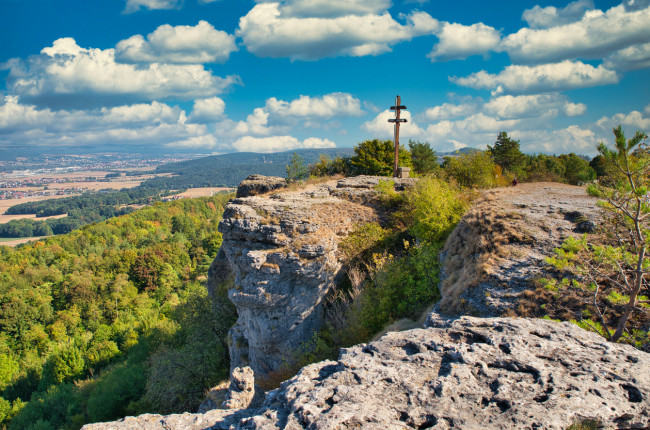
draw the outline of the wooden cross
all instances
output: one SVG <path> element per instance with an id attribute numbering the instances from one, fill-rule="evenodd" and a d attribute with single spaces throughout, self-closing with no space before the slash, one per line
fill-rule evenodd
<path id="1" fill-rule="evenodd" d="M 401 110 L 407 110 L 406 106 L 401 105 L 401 99 L 399 95 L 397 95 L 395 101 L 395 105 L 390 107 L 390 110 L 396 110 L 396 117 L 393 119 L 388 119 L 388 123 L 394 123 L 394 146 L 395 150 L 394 155 L 394 164 L 393 177 L 397 177 L 398 175 L 399 155 L 398 157 L 399 147 L 399 131 L 400 123 L 404 123 L 408 120 L 400 118 L 400 114 Z"/>

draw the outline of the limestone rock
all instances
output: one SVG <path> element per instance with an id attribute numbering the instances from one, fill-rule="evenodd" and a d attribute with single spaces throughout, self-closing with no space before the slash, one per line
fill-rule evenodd
<path id="1" fill-rule="evenodd" d="M 151 416 L 128 418 L 119 422 L 86 426 L 87 430 L 101 430 L 109 428 L 188 429 L 337 429 L 352 428 L 375 429 L 565 429 L 575 421 L 588 418 L 598 420 L 604 428 L 648 428 L 650 422 L 650 355 L 626 345 L 613 344 L 572 324 L 530 319 L 463 317 L 452 321 L 433 314 L 428 320 L 429 328 L 389 333 L 377 341 L 342 350 L 338 361 L 326 361 L 307 366 L 296 376 L 268 394 L 264 403 L 258 410 L 211 411 L 207 414 L 158 417 L 154 426 Z M 144 424 L 136 428 L 139 419 Z"/>
<path id="2" fill-rule="evenodd" d="M 241 182 L 237 190 L 236 197 L 246 197 L 255 195 L 264 194 L 277 189 L 283 188 L 287 186 L 286 179 L 281 177 L 272 177 L 254 174 L 248 176 L 245 180 Z"/>
<path id="3" fill-rule="evenodd" d="M 232 371 L 230 379 L 230 385 L 227 393 L 226 400 L 223 402 L 222 409 L 247 409 L 254 406 L 259 406 L 263 399 L 263 392 L 255 386 L 254 373 L 250 367 L 236 368 Z"/>
<path id="4" fill-rule="evenodd" d="M 234 276 L 234 288 L 229 289 L 229 297 L 237 308 L 239 319 L 230 332 L 231 342 L 230 352 L 231 368 L 250 366 L 260 380 L 278 371 L 295 358 L 296 352 L 323 324 L 323 302 L 333 288 L 343 266 L 338 254 L 338 243 L 360 224 L 380 219 L 372 203 L 375 195 L 374 186 L 380 179 L 367 177 L 364 184 L 351 185 L 347 180 L 337 183 L 333 181 L 315 185 L 308 185 L 298 190 L 288 189 L 269 195 L 257 195 L 234 199 L 227 206 L 218 230 L 223 234 L 222 251 Z M 211 273 L 217 274 L 216 259 Z"/>

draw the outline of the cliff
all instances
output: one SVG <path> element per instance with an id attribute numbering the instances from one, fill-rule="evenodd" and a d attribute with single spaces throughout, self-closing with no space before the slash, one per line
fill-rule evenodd
<path id="1" fill-rule="evenodd" d="M 305 186 L 299 189 L 284 188 L 283 178 L 269 178 L 255 176 L 244 182 L 238 191 L 238 197 L 228 204 L 219 227 L 223 236 L 222 253 L 213 266 L 210 272 L 223 274 L 230 270 L 234 275 L 234 288 L 229 289 L 229 297 L 237 308 L 239 318 L 230 332 L 231 342 L 230 351 L 231 367 L 251 366 L 259 380 L 293 362 L 300 347 L 320 329 L 323 323 L 323 305 L 326 298 L 332 291 L 343 264 L 338 252 L 338 242 L 362 223 L 376 221 L 381 217 L 376 204 L 374 187 L 383 178 L 373 177 L 358 177 Z M 397 180 L 398 188 L 413 180 Z"/>

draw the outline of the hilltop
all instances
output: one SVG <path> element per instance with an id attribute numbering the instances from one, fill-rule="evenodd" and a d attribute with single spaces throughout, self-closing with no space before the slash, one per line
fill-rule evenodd
<path id="1" fill-rule="evenodd" d="M 583 188 L 551 183 L 542 183 L 487 191 L 462 218 L 442 248 L 441 298 L 434 312 L 427 315 L 425 328 L 389 333 L 377 340 L 341 350 L 336 360 L 327 360 L 304 367 L 297 375 L 262 397 L 247 365 L 251 366 L 260 380 L 281 374 L 281 363 L 291 359 L 295 345 L 309 341 L 309 333 L 333 315 L 327 304 L 345 261 L 342 245 L 355 233 L 355 220 L 381 223 L 390 218 L 378 204 L 380 178 L 364 177 L 312 185 L 302 189 L 279 189 L 267 194 L 242 195 L 228 205 L 220 227 L 225 242 L 211 269 L 209 284 L 215 289 L 226 278 L 231 280 L 229 295 L 239 310 L 239 321 L 231 331 L 230 355 L 233 377 L 224 407 L 197 414 L 140 416 L 106 424 L 88 425 L 87 429 L 121 428 L 182 429 L 297 428 L 527 428 L 566 429 L 574 422 L 592 418 L 606 427 L 639 428 L 650 425 L 650 381 L 645 370 L 650 364 L 650 355 L 626 345 L 614 344 L 573 324 L 519 317 L 534 313 L 524 302 L 534 301 L 539 285 L 530 281 L 549 272 L 544 260 L 564 238 L 589 232 L 598 218 L 594 199 L 586 195 Z M 381 313 L 381 303 L 374 302 L 374 313 Z M 395 189 L 408 188 L 408 184 L 395 184 Z M 268 180 L 258 179 L 267 190 Z M 390 276 L 385 270 L 374 276 Z M 373 259 L 389 258 L 375 253 Z M 482 318 L 461 316 L 468 313 Z"/>

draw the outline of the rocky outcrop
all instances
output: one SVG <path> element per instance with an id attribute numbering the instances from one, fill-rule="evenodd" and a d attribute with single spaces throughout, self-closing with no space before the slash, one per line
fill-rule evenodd
<path id="1" fill-rule="evenodd" d="M 230 350 L 231 368 L 250 366 L 261 379 L 292 363 L 299 349 L 323 325 L 323 302 L 334 287 L 343 263 L 338 254 L 338 242 L 362 223 L 379 220 L 380 216 L 374 205 L 375 185 L 384 178 L 372 177 L 357 177 L 294 189 L 280 190 L 270 194 L 236 198 L 227 205 L 219 229 L 223 236 L 222 253 L 234 275 L 234 288 L 229 290 L 229 297 L 237 308 L 239 317 L 230 334 L 232 340 Z M 398 180 L 398 187 L 403 187 L 409 180 Z M 213 265 L 212 272 L 217 273 L 217 266 Z M 237 194 L 247 195 L 248 191 Z"/>
<path id="2" fill-rule="evenodd" d="M 285 178 L 279 177 L 272 177 L 254 174 L 248 176 L 245 180 L 241 182 L 237 189 L 236 196 L 238 198 L 245 197 L 267 193 L 287 186 L 287 182 Z"/>
<path id="3" fill-rule="evenodd" d="M 534 288 L 534 280 L 548 274 L 549 267 L 546 261 L 567 237 L 593 232 L 600 217 L 597 199 L 588 195 L 584 188 L 558 183 L 528 183 L 517 186 L 486 191 L 481 199 L 466 213 L 448 239 L 442 252 L 441 263 L 443 278 L 440 287 L 442 298 L 437 307 L 440 312 L 449 315 L 460 315 L 467 314 L 486 317 L 522 315 L 514 311 L 525 292 Z"/>
<path id="4" fill-rule="evenodd" d="M 267 394 L 261 408 L 230 411 L 212 411 L 204 415 L 149 416 L 126 419 L 117 423 L 88 425 L 86 429 L 101 430 L 109 428 L 186 429 L 334 429 L 353 428 L 376 429 L 487 429 L 565 429 L 574 422 L 584 419 L 595 419 L 605 428 L 648 428 L 650 422 L 650 355 L 626 345 L 608 343 L 601 337 L 570 324 L 544 320 L 499 318 L 485 319 L 468 317 L 449 321 L 433 314 L 428 321 L 429 328 L 389 333 L 377 341 L 342 350 L 338 361 L 326 361 L 305 367 L 298 375 Z"/>

